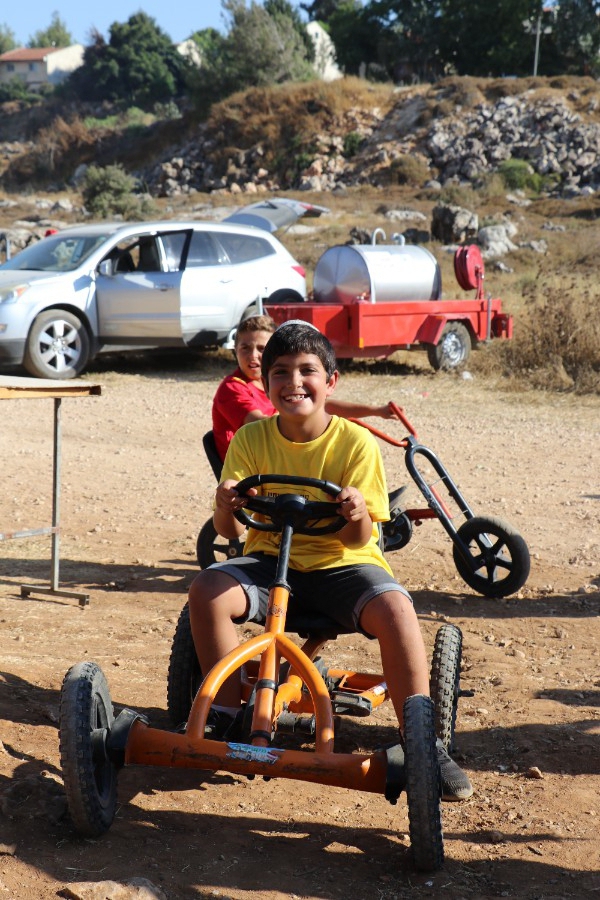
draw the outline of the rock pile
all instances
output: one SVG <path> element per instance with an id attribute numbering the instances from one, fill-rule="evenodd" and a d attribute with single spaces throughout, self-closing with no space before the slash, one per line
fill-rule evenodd
<path id="1" fill-rule="evenodd" d="M 502 97 L 493 102 L 483 101 L 468 109 L 455 104 L 449 113 L 421 127 L 427 103 L 424 93 L 403 95 L 385 117 L 379 109 L 350 111 L 335 121 L 328 132 L 314 135 L 312 159 L 297 171 L 290 165 L 287 183 L 280 183 L 265 163 L 265 150 L 261 144 L 239 149 L 224 162 L 218 152 L 217 138 L 205 124 L 199 127 L 196 137 L 174 156 L 161 160 L 142 176 L 151 193 L 157 196 L 175 196 L 183 193 L 225 190 L 235 193 L 254 193 L 286 189 L 314 191 L 333 191 L 356 185 L 389 183 L 395 162 L 404 157 L 418 158 L 430 172 L 433 186 L 456 182 L 476 183 L 507 159 L 526 160 L 532 171 L 548 178 L 551 191 L 564 197 L 593 193 L 600 188 L 600 124 L 585 120 L 568 105 L 573 96 L 533 97 L 527 92 L 520 95 Z M 349 155 L 347 142 L 350 134 L 358 145 L 358 153 Z M 596 99 L 590 101 L 590 116 L 594 113 Z"/>

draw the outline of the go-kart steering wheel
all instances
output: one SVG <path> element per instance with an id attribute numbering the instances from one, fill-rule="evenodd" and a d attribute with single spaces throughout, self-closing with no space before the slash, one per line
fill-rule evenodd
<path id="1" fill-rule="evenodd" d="M 307 535 L 319 535 L 337 532 L 347 524 L 347 520 L 337 512 L 339 502 L 311 501 L 298 494 L 282 494 L 274 496 L 247 496 L 247 491 L 260 485 L 271 484 L 285 484 L 319 489 L 333 497 L 337 497 L 342 488 L 331 482 L 324 480 L 299 476 L 266 474 L 249 476 L 238 483 L 235 488 L 239 495 L 247 498 L 247 510 L 266 516 L 270 521 L 263 522 L 249 515 L 245 508 L 237 510 L 234 515 L 243 524 L 261 531 L 281 532 L 285 523 L 293 525 L 294 532 Z M 309 522 L 328 518 L 334 519 L 330 523 L 322 525 L 308 525 Z"/>

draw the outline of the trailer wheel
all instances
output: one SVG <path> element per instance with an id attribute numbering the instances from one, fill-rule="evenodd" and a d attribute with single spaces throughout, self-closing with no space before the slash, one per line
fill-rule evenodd
<path id="1" fill-rule="evenodd" d="M 473 517 L 465 521 L 457 532 L 457 539 L 462 543 L 462 547 L 455 541 L 453 548 L 453 556 L 456 569 L 461 577 L 469 586 L 482 595 L 491 598 L 505 597 L 519 590 L 526 582 L 530 569 L 530 554 L 525 540 L 511 525 L 496 517 Z"/>
<path id="2" fill-rule="evenodd" d="M 456 368 L 465 363 L 469 357 L 472 347 L 471 337 L 468 328 L 458 321 L 447 323 L 442 331 L 439 342 L 435 345 L 427 344 L 427 351 L 429 363 L 436 371 L 441 370 L 449 371 Z"/>

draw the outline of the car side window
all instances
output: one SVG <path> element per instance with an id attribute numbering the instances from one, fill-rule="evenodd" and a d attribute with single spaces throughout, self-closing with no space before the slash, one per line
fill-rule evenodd
<path id="1" fill-rule="evenodd" d="M 144 272 L 158 272 L 162 271 L 159 251 L 155 237 L 141 237 L 138 243 L 138 253 L 137 270 Z"/>
<path id="2" fill-rule="evenodd" d="M 186 268 L 217 265 L 223 262 L 223 256 L 213 237 L 209 232 L 199 231 L 194 231 L 191 240 L 186 263 Z"/>
<path id="3" fill-rule="evenodd" d="M 269 256 L 275 254 L 275 250 L 270 242 L 258 236 L 232 233 L 219 233 L 219 238 L 233 264 L 247 262 Z"/>
<path id="4" fill-rule="evenodd" d="M 183 266 L 185 257 L 184 254 L 189 235 L 189 231 L 166 232 L 160 235 L 167 271 L 172 272 L 176 272 L 181 270 Z"/>

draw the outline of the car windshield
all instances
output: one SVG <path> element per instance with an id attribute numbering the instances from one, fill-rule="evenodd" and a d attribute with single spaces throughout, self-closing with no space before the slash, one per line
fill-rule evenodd
<path id="1" fill-rule="evenodd" d="M 56 234 L 45 238 L 26 248 L 4 263 L 0 268 L 6 270 L 65 272 L 72 271 L 88 258 L 93 251 L 107 240 L 108 234 L 100 234 L 91 236 L 65 235 Z"/>

